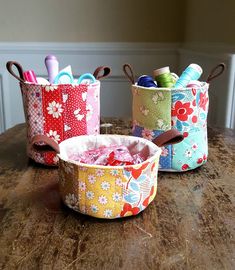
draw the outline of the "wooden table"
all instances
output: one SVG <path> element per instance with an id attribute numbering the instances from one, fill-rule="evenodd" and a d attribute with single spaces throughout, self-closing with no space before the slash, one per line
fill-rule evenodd
<path id="1" fill-rule="evenodd" d="M 147 209 L 137 216 L 116 220 L 102 220 L 89 217 L 72 211 L 62 204 L 60 198 L 57 187 L 58 177 L 57 169 L 40 166 L 28 160 L 25 151 L 25 124 L 20 124 L 0 135 L 0 269 L 100 269 L 127 269 L 131 270 L 164 269 L 235 269 L 235 222 L 234 205 L 235 183 L 235 136 L 232 130 L 209 129 L 209 160 L 207 164 L 196 170 L 184 173 L 159 173 L 159 183 L 157 196 L 154 201 Z M 129 134 L 129 123 L 115 119 L 112 132 Z"/>

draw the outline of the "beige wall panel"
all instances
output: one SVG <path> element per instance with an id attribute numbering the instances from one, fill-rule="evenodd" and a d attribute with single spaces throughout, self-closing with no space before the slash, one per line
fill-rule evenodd
<path id="1" fill-rule="evenodd" d="M 33 41 L 50 42 L 180 42 L 183 40 L 184 26 L 184 16 L 185 0 L 180 1 L 170 0 L 167 1 L 153 0 L 52 0 L 0 0 L 0 41 L 25 42 Z"/>

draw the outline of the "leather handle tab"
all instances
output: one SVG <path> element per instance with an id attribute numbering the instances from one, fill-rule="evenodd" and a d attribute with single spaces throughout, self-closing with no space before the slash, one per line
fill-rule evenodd
<path id="1" fill-rule="evenodd" d="M 9 61 L 6 63 L 6 67 L 9 73 L 19 81 L 22 83 L 25 83 L 25 81 L 23 73 L 23 69 L 21 65 L 17 62 L 13 61 Z M 13 67 L 14 66 L 16 67 L 19 74 L 19 76 L 14 72 Z"/>
<path id="2" fill-rule="evenodd" d="M 110 67 L 106 66 L 102 66 L 98 67 L 94 72 L 93 75 L 97 80 L 101 80 L 100 79 L 108 76 L 111 72 L 111 71 Z"/>
<path id="3" fill-rule="evenodd" d="M 126 64 L 123 65 L 123 71 L 124 73 L 133 85 L 135 82 L 133 69 L 132 69 L 131 65 L 126 63 Z"/>
<path id="4" fill-rule="evenodd" d="M 59 145 L 52 139 L 45 135 L 36 135 L 32 138 L 31 145 L 30 143 L 31 148 L 37 152 L 42 153 L 46 153 L 53 152 L 60 153 Z M 38 143 L 40 143 L 45 143 L 42 145 Z"/>
<path id="5" fill-rule="evenodd" d="M 176 129 L 172 129 L 167 131 L 166 131 L 155 138 L 154 138 L 152 142 L 158 146 L 160 147 L 165 146 L 171 144 L 176 144 L 180 142 L 184 139 L 183 135 L 177 130 Z"/>
<path id="6" fill-rule="evenodd" d="M 227 66 L 223 63 L 219 63 L 221 64 L 216 65 L 211 71 L 206 81 L 208 83 L 209 83 L 214 79 L 221 75 L 224 71 L 226 67 Z"/>

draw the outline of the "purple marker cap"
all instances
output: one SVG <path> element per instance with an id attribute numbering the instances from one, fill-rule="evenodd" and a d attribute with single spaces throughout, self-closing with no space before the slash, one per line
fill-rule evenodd
<path id="1" fill-rule="evenodd" d="M 45 59 L 45 64 L 47 60 L 50 60 L 55 59 L 57 62 L 57 60 L 56 56 L 52 55 L 47 55 Z"/>

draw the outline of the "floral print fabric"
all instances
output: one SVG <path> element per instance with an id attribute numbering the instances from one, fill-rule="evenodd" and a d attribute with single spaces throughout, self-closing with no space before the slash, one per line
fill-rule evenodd
<path id="1" fill-rule="evenodd" d="M 27 125 L 28 142 L 30 143 L 33 136 L 40 134 L 46 135 L 54 140 L 58 143 L 68 138 L 75 136 L 86 134 L 99 134 L 100 110 L 100 102 L 99 98 L 100 88 L 100 82 L 96 81 L 94 84 L 88 85 L 83 84 L 77 85 L 70 84 L 54 85 L 49 85 L 23 84 L 21 88 L 22 90 L 25 113 Z M 33 150 L 28 147 L 28 155 L 37 162 L 49 165 L 54 165 L 58 162 L 54 153 L 39 153 Z"/>
<path id="2" fill-rule="evenodd" d="M 137 214 L 146 208 L 156 195 L 157 187 L 158 156 L 157 156 L 149 162 L 149 160 L 141 164 L 120 168 L 110 167 L 99 168 L 98 166 L 81 166 L 60 160 L 59 164 L 60 168 L 60 178 L 59 185 L 63 200 L 67 206 L 75 210 L 95 217 L 111 219 L 116 218 L 133 215 Z"/>
<path id="3" fill-rule="evenodd" d="M 183 90 L 172 90 L 172 104 L 171 108 L 172 118 L 172 127 L 177 128 L 181 132 L 187 132 L 198 131 L 207 127 L 207 116 L 209 103 L 208 92 L 208 86 L 206 83 L 203 88 L 196 89 L 192 88 Z"/>
<path id="4" fill-rule="evenodd" d="M 184 139 L 181 143 L 173 145 L 172 167 L 176 170 L 183 171 L 193 169 L 205 163 L 207 160 L 208 153 L 207 134 L 206 130 L 199 130 L 201 131 L 191 132 Z"/>
<path id="5" fill-rule="evenodd" d="M 172 90 L 172 127 L 177 129 L 184 134 L 184 140 L 179 144 L 173 145 L 173 149 L 172 164 L 173 169 L 182 171 L 186 170 L 193 169 L 203 164 L 207 161 L 208 150 L 207 135 L 207 118 L 209 102 L 208 91 L 208 84 L 205 84 L 204 87 L 197 89 L 187 89 L 184 91 Z"/>
<path id="6" fill-rule="evenodd" d="M 209 102 L 208 91 L 209 84 L 204 83 L 201 88 L 172 89 L 170 90 L 157 88 L 147 92 L 146 88 L 140 87 L 132 86 L 133 98 L 133 135 L 146 138 L 146 139 L 151 140 L 166 130 L 174 128 L 181 132 L 184 136 L 184 141 L 175 145 L 164 147 L 160 159 L 160 169 L 165 170 L 171 170 L 182 171 L 195 168 L 206 162 L 208 153 L 207 138 L 207 118 Z M 151 101 L 156 99 L 152 97 L 156 97 L 158 109 L 153 109 Z M 144 108 L 144 114 L 139 112 Z M 164 100 L 168 101 L 165 103 L 160 103 Z M 168 116 L 170 113 L 170 119 Z"/>
<path id="7" fill-rule="evenodd" d="M 86 116 L 87 126 L 87 134 L 99 134 L 99 130 L 100 126 L 99 127 L 100 119 L 100 82 L 98 81 L 95 82 L 97 83 L 91 84 L 88 86 L 86 98 L 87 98 L 87 104 L 86 108 L 87 112 Z"/>
<path id="8" fill-rule="evenodd" d="M 133 118 L 139 125 L 148 129 L 161 130 L 166 130 L 170 129 L 171 123 L 171 92 L 167 90 L 160 90 L 156 91 L 155 89 L 133 86 L 132 90 L 133 98 Z"/>

